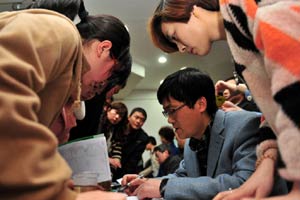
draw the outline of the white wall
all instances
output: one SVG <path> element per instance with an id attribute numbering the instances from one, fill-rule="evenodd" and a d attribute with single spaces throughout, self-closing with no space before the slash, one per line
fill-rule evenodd
<path id="1" fill-rule="evenodd" d="M 143 127 L 143 128 L 148 134 L 149 135 L 154 136 L 157 140 L 158 143 L 160 143 L 159 137 L 158 135 L 158 131 L 162 126 L 169 125 L 166 118 L 162 115 L 162 107 L 158 102 L 157 98 L 156 97 L 156 89 L 155 91 L 151 90 L 134 90 L 129 96 L 122 100 L 123 103 L 125 103 L 128 109 L 128 113 L 130 113 L 133 108 L 137 107 L 141 107 L 145 109 L 147 113 L 147 119 Z"/>

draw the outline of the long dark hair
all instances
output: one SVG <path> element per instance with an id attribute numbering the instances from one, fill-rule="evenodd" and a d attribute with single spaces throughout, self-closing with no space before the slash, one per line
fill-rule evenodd
<path id="1" fill-rule="evenodd" d="M 117 85 L 124 87 L 131 71 L 132 64 L 132 60 L 130 52 L 130 36 L 128 31 L 125 25 L 122 21 L 115 17 L 110 15 L 97 15 L 93 16 L 89 14 L 85 7 L 83 0 L 37 0 L 31 4 L 28 8 L 41 8 L 55 11 L 60 13 L 66 16 L 73 21 L 76 15 L 78 14 L 80 21 L 76 26 L 81 36 L 84 40 L 86 42 L 96 39 L 101 40 L 99 41 L 107 40 L 111 41 L 112 45 L 110 52 L 112 58 L 117 59 L 117 66 L 114 66 L 112 72 L 111 76 L 108 81 L 108 86 L 111 88 Z"/>
<path id="2" fill-rule="evenodd" d="M 124 103 L 120 102 L 113 102 L 103 114 L 101 120 L 100 119 L 99 129 L 98 133 L 104 133 L 105 137 L 109 138 L 107 137 L 111 136 L 109 135 L 112 131 L 112 138 L 115 140 L 122 142 L 124 138 L 124 134 L 127 129 L 128 120 L 127 115 L 128 117 L 128 111 L 127 107 Z M 121 120 L 118 124 L 111 124 L 107 117 L 107 112 L 108 112 L 113 109 L 115 109 L 122 119 Z"/>

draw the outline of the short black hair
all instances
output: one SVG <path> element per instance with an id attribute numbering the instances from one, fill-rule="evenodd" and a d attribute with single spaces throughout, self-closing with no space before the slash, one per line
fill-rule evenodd
<path id="1" fill-rule="evenodd" d="M 210 76 L 206 74 L 195 68 L 187 67 L 167 76 L 166 78 L 160 86 L 157 92 L 157 97 L 160 104 L 165 100 L 167 100 L 171 97 L 178 101 L 185 103 L 189 108 L 193 108 L 197 100 L 202 97 L 205 97 L 207 102 L 207 107 L 206 112 L 212 117 L 216 113 L 217 109 L 214 84 Z"/>
<path id="2" fill-rule="evenodd" d="M 150 144 L 155 145 L 157 144 L 155 137 L 151 136 L 149 136 L 148 139 L 148 143 L 152 143 Z"/>
<path id="3" fill-rule="evenodd" d="M 142 113 L 145 118 L 145 122 L 147 118 L 147 114 L 145 110 L 146 109 L 144 109 L 140 107 L 135 107 L 137 108 L 133 108 L 129 116 L 132 116 L 135 112 L 139 112 Z"/>
<path id="4" fill-rule="evenodd" d="M 174 140 L 175 134 L 175 133 L 172 127 L 168 126 L 163 126 L 165 127 L 161 127 L 159 130 L 159 134 L 160 136 L 165 138 L 168 142 L 172 142 Z"/>
<path id="5" fill-rule="evenodd" d="M 158 151 L 162 153 L 166 151 L 168 151 L 169 154 L 171 154 L 171 150 L 169 145 L 165 144 L 161 144 L 157 146 L 156 146 L 153 151 L 154 152 Z"/>

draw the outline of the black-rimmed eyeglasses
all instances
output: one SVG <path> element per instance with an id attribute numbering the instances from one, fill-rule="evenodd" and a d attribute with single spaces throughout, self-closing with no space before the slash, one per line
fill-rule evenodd
<path id="1" fill-rule="evenodd" d="M 179 110 L 185 106 L 187 104 L 183 104 L 181 105 L 176 108 L 171 109 L 162 111 L 162 114 L 165 115 L 163 116 L 167 118 L 171 115 L 172 115 Z"/>

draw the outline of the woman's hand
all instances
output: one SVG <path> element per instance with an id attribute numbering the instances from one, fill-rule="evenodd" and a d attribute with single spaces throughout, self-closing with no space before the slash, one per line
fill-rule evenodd
<path id="1" fill-rule="evenodd" d="M 270 193 L 273 187 L 274 181 L 274 175 L 275 167 L 274 160 L 266 158 L 261 162 L 259 166 L 249 179 L 240 187 L 236 189 L 228 191 L 221 192 L 217 195 L 215 196 L 213 200 L 240 200 L 246 197 L 258 198 L 262 198 L 268 196 Z"/>
<path id="2" fill-rule="evenodd" d="M 116 158 L 109 158 L 109 162 L 111 166 L 115 169 L 123 167 L 121 165 L 121 164 L 120 160 Z"/>

